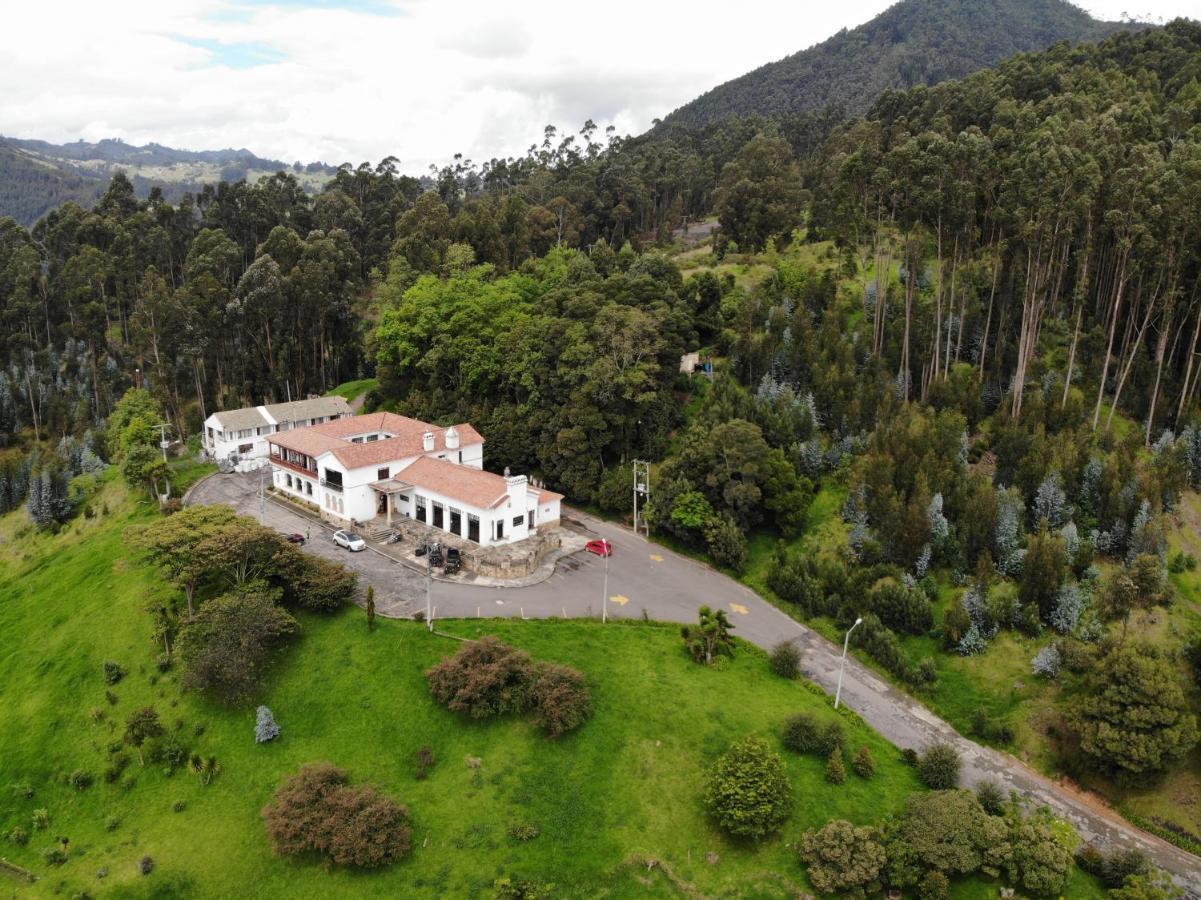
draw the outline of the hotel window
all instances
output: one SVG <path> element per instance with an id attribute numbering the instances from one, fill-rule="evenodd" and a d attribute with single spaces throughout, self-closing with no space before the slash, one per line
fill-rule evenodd
<path id="1" fill-rule="evenodd" d="M 288 488 L 291 489 L 293 488 L 293 478 L 289 473 L 286 477 L 286 483 Z"/>
<path id="2" fill-rule="evenodd" d="M 378 440 L 379 436 L 378 434 L 371 434 L 366 437 L 366 442 L 372 442 Z"/>
<path id="3" fill-rule="evenodd" d="M 377 470 L 377 480 L 387 480 L 390 476 L 390 467 L 383 467 L 378 469 Z"/>
<path id="4" fill-rule="evenodd" d="M 524 524 L 524 515 L 519 516 L 515 516 L 513 519 L 513 527 L 519 527 Z"/>
<path id="5" fill-rule="evenodd" d="M 422 522 L 427 522 L 427 508 L 426 497 L 417 494 L 416 499 L 416 518 Z"/>
<path id="6" fill-rule="evenodd" d="M 306 494 L 312 497 L 313 493 L 313 487 L 312 482 L 305 481 Z"/>

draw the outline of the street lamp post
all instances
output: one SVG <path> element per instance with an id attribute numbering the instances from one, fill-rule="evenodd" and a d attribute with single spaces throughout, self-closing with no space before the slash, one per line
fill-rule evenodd
<path id="1" fill-rule="evenodd" d="M 604 543 L 605 555 L 605 560 L 602 604 L 602 623 L 607 623 L 607 604 L 608 588 L 607 590 L 609 556 L 611 553 L 611 546 L 606 538 Z"/>
<path id="2" fill-rule="evenodd" d="M 844 669 L 849 645 L 849 638 L 856 627 L 862 623 L 862 617 L 856 619 L 854 623 L 847 632 L 844 641 L 844 648 L 841 660 L 834 709 L 839 708 Z"/>

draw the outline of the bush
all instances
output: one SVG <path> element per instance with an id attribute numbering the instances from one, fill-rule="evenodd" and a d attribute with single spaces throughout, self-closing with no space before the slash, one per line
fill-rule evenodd
<path id="1" fill-rule="evenodd" d="M 869 827 L 856 827 L 846 820 L 832 820 L 818 830 L 805 832 L 801 841 L 800 858 L 815 889 L 824 894 L 861 897 L 867 892 L 874 893 L 879 889 L 879 876 L 886 862 L 886 855 L 877 830 Z"/>
<path id="2" fill-rule="evenodd" d="M 32 815 L 32 825 L 35 830 L 44 830 L 48 828 L 50 823 L 49 812 L 45 809 L 35 809 Z"/>
<path id="3" fill-rule="evenodd" d="M 285 596 L 287 601 L 305 609 L 318 612 L 334 612 L 352 598 L 357 582 L 357 575 L 339 563 L 303 552 L 291 545 L 285 545 L 286 550 L 281 547 L 280 574 L 286 585 Z"/>
<path id="4" fill-rule="evenodd" d="M 801 652 L 792 641 L 783 641 L 776 645 L 771 652 L 769 659 L 771 670 L 780 677 L 788 679 L 797 679 L 800 675 Z"/>
<path id="5" fill-rule="evenodd" d="M 852 758 L 852 768 L 859 777 L 866 779 L 871 779 L 875 775 L 876 765 L 868 747 L 865 745 L 858 748 Z"/>
<path id="6" fill-rule="evenodd" d="M 828 782 L 833 784 L 840 785 L 844 783 L 846 779 L 846 769 L 843 759 L 841 749 L 836 749 L 829 754 L 825 771 L 825 777 Z"/>
<path id="7" fill-rule="evenodd" d="M 335 864 L 371 868 L 386 865 L 407 854 L 412 846 L 408 810 L 369 787 L 348 786 L 346 772 L 324 763 L 305 766 L 282 785 L 262 812 L 268 835 L 277 854 L 286 856 L 315 853 Z"/>
<path id="8" fill-rule="evenodd" d="M 536 673 L 535 667 L 528 654 L 506 644 L 494 637 L 489 636 L 465 645 L 453 656 L 447 658 L 425 672 L 431 695 L 450 709 L 477 719 L 525 710 L 530 689 Z"/>
<path id="9" fill-rule="evenodd" d="M 990 815 L 997 816 L 1003 814 L 1006 797 L 1002 789 L 995 781 L 985 781 L 978 784 L 976 788 L 976 796 L 982 808 Z"/>
<path id="10" fill-rule="evenodd" d="M 47 865 L 56 866 L 60 866 L 66 863 L 68 859 L 66 852 L 59 847 L 48 847 L 42 851 L 42 859 Z"/>
<path id="11" fill-rule="evenodd" d="M 508 836 L 512 839 L 519 842 L 526 842 L 537 837 L 540 832 L 537 826 L 531 823 L 525 822 L 512 824 L 508 830 Z"/>
<path id="12" fill-rule="evenodd" d="M 273 716 L 271 710 L 265 706 L 259 706 L 256 711 L 255 739 L 257 744 L 273 741 L 280 735 L 281 731 Z"/>
<path id="13" fill-rule="evenodd" d="M 786 748 L 796 753 L 813 753 L 826 757 L 832 752 L 845 746 L 845 737 L 842 725 L 838 720 L 831 720 L 821 723 L 810 713 L 802 713 L 788 719 L 784 725 L 783 743 Z"/>
<path id="14" fill-rule="evenodd" d="M 922 878 L 917 887 L 917 894 L 920 900 L 950 900 L 950 881 L 943 872 L 934 869 L 926 873 Z"/>
<path id="15" fill-rule="evenodd" d="M 121 823 L 119 818 L 115 816 L 110 816 L 106 819 L 105 826 L 106 831 L 113 832 L 119 829 Z"/>
<path id="16" fill-rule="evenodd" d="M 76 790 L 81 791 L 86 789 L 94 783 L 94 777 L 92 773 L 81 770 L 76 770 L 69 774 L 65 779 L 67 784 Z"/>
<path id="17" fill-rule="evenodd" d="M 544 664 L 539 666 L 529 693 L 529 700 L 535 724 L 554 738 L 578 727 L 590 717 L 592 711 L 590 691 L 581 672 L 570 667 L 557 664 Z"/>
<path id="18" fill-rule="evenodd" d="M 8 841 L 17 846 L 23 847 L 28 844 L 30 837 L 29 832 L 19 826 L 15 826 L 7 832 L 6 837 Z"/>
<path id="19" fill-rule="evenodd" d="M 901 752 L 902 761 L 907 765 L 914 767 L 918 766 L 919 758 L 917 751 L 912 748 L 904 748 Z"/>
<path id="20" fill-rule="evenodd" d="M 922 782 L 932 790 L 944 790 L 956 788 L 959 783 L 961 764 L 959 753 L 950 744 L 938 743 L 927 748 L 918 761 L 918 775 Z"/>
<path id="21" fill-rule="evenodd" d="M 1106 856 L 1100 868 L 1100 876 L 1104 886 L 1110 889 L 1121 888 L 1127 879 L 1133 876 L 1148 875 L 1151 870 L 1150 863 L 1144 854 L 1136 850 L 1120 850 Z"/>
<path id="22" fill-rule="evenodd" d="M 144 876 L 148 876 L 153 870 L 155 866 L 154 860 L 149 856 L 143 856 L 138 865 L 140 873 Z"/>
<path id="23" fill-rule="evenodd" d="M 113 661 L 105 661 L 103 664 L 103 671 L 106 684 L 110 685 L 115 685 L 121 681 L 127 672 L 117 663 Z"/>
<path id="24" fill-rule="evenodd" d="M 427 746 L 423 746 L 418 751 L 416 755 L 416 763 L 415 778 L 418 780 L 423 780 L 428 777 L 429 770 L 433 767 L 436 761 L 435 755 L 432 749 Z"/>
<path id="25" fill-rule="evenodd" d="M 1074 858 L 1078 867 L 1088 874 L 1098 877 L 1102 874 L 1105 858 L 1103 853 L 1094 845 L 1086 843 L 1077 848 Z"/>
<path id="26" fill-rule="evenodd" d="M 720 827 L 734 836 L 758 839 L 777 830 L 790 815 L 792 804 L 792 792 L 781 757 L 771 751 L 762 739 L 750 737 L 736 744 L 714 764 L 708 775 L 704 798 L 705 805 Z"/>

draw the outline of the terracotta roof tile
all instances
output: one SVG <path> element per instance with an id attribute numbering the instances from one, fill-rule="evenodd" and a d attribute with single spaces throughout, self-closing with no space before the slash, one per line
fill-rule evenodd
<path id="1" fill-rule="evenodd" d="M 421 457 L 393 476 L 394 481 L 413 485 L 481 509 L 489 509 L 499 505 L 507 498 L 508 487 L 503 476 L 488 472 L 429 457 Z"/>
<path id="2" fill-rule="evenodd" d="M 446 452 L 445 428 L 393 413 L 382 412 L 344 418 L 271 436 L 271 441 L 314 457 L 330 451 L 348 470 L 397 461 L 428 452 Z M 464 423 L 453 426 L 460 434 L 460 447 L 483 443 L 484 438 L 469 424 Z M 395 436 L 365 443 L 351 443 L 350 437 L 377 432 L 389 433 Z M 423 437 L 426 432 L 433 432 L 435 439 L 434 451 L 424 451 Z"/>

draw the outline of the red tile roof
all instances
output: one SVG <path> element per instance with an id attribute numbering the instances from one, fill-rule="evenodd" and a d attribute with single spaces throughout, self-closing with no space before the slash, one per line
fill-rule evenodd
<path id="1" fill-rule="evenodd" d="M 267 439 L 272 443 L 316 457 L 329 451 L 348 469 L 358 468 L 392 462 L 429 452 L 447 452 L 445 435 L 447 429 L 411 418 L 384 412 L 339 419 L 318 425 L 272 435 Z M 468 423 L 452 426 L 459 432 L 460 448 L 484 442 L 484 438 Z M 393 437 L 362 443 L 351 443 L 352 436 L 379 432 L 388 433 Z M 434 450 L 425 451 L 423 439 L 426 431 L 434 434 Z"/>
<path id="2" fill-rule="evenodd" d="M 503 476 L 431 457 L 422 456 L 394 475 L 393 480 L 431 491 L 480 509 L 489 509 L 501 504 L 508 497 L 508 486 Z"/>

